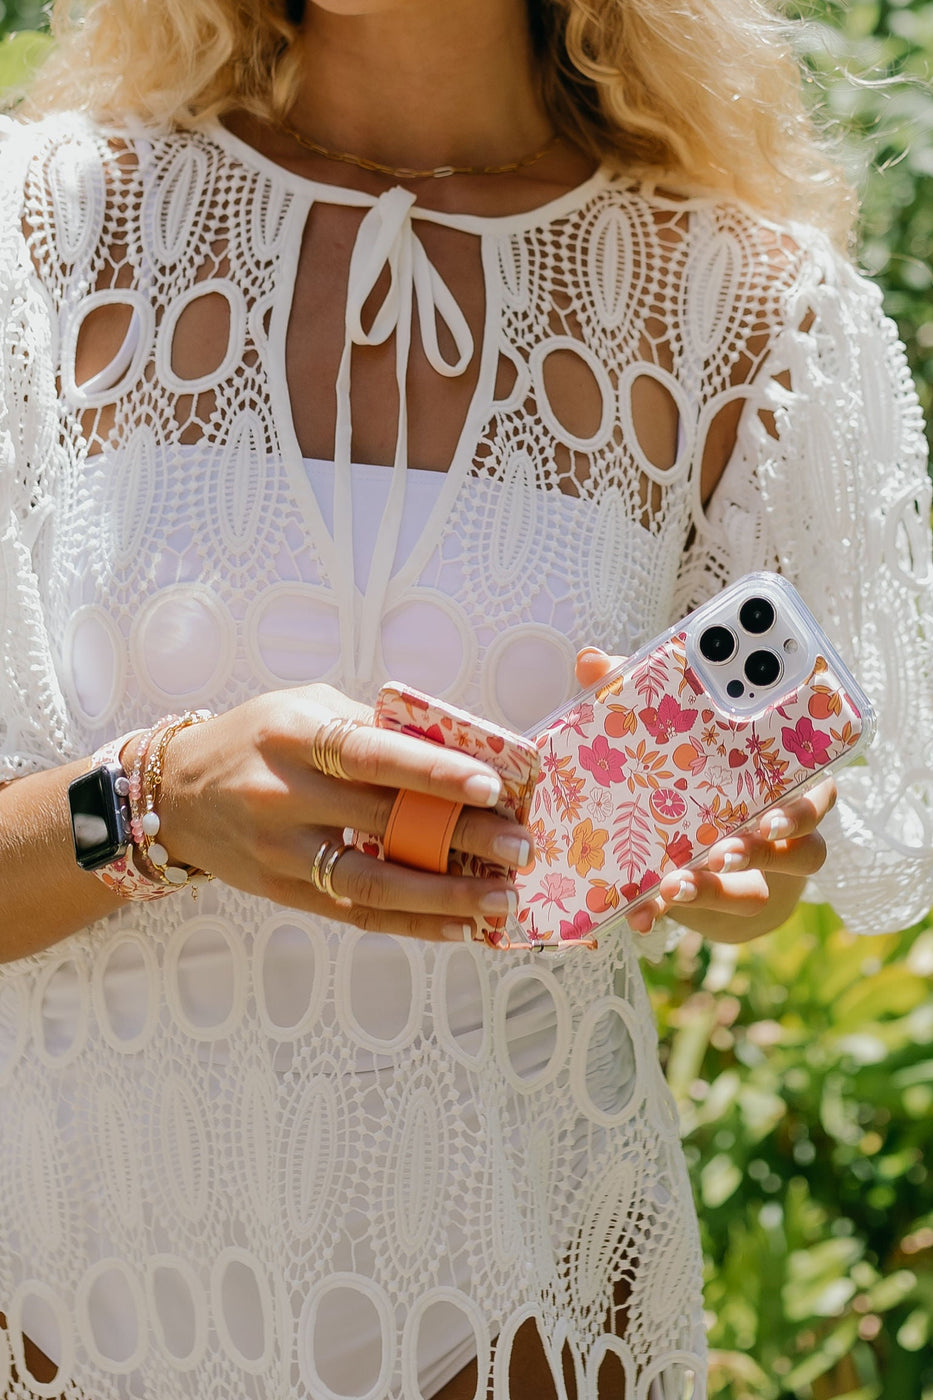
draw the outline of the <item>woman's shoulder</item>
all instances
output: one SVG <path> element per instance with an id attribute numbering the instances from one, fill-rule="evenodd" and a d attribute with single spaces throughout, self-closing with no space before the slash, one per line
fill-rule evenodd
<path id="1" fill-rule="evenodd" d="M 117 238 L 120 231 L 142 245 L 153 220 L 146 217 L 151 195 L 162 186 L 170 196 L 196 200 L 204 196 L 211 151 L 217 161 L 223 155 L 206 134 L 182 129 L 155 129 L 137 121 L 102 123 L 81 112 L 57 112 L 34 119 L 0 118 L 0 218 L 4 243 L 18 241 L 28 230 L 31 262 L 43 281 L 47 270 L 57 283 L 75 275 L 81 281 L 84 264 L 100 241 Z"/>
<path id="2" fill-rule="evenodd" d="M 873 317 L 881 306 L 881 291 L 859 270 L 852 256 L 835 244 L 827 231 L 802 219 L 776 217 L 717 193 L 683 190 L 661 177 L 618 174 L 610 176 L 601 195 L 607 206 L 616 210 L 622 239 L 647 241 L 653 249 L 649 254 L 682 298 L 695 303 L 698 298 L 721 305 L 741 303 L 771 308 L 773 314 L 796 316 L 798 307 L 817 298 L 823 305 L 860 305 Z"/>
<path id="3" fill-rule="evenodd" d="M 35 118 L 21 118 L 15 115 L 0 115 L 0 177 L 8 191 L 11 185 L 27 186 L 32 181 L 54 192 L 56 209 L 71 199 L 88 200 L 87 181 L 102 181 L 109 186 L 146 178 L 168 154 L 197 146 L 213 145 L 203 132 L 178 128 L 153 128 L 134 118 L 119 122 L 102 122 L 79 110 L 49 113 Z"/>

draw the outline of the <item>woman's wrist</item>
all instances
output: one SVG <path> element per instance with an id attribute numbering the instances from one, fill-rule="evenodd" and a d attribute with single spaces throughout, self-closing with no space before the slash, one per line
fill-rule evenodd
<path id="1" fill-rule="evenodd" d="M 165 755 L 178 732 L 214 717 L 208 710 L 164 716 L 147 730 L 135 730 L 100 747 L 89 762 L 96 776 L 74 782 L 69 790 L 77 863 L 94 874 L 108 890 L 124 899 L 146 901 L 164 897 L 187 886 L 196 897 L 196 886 L 213 877 L 202 869 L 172 860 L 166 847 L 158 807 L 163 782 Z M 105 826 L 110 833 L 109 849 L 87 849 L 86 839 L 79 845 L 80 834 Z"/>

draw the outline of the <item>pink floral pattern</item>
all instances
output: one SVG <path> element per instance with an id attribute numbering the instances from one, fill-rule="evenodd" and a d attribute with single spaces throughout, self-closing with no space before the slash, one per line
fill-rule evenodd
<path id="1" fill-rule="evenodd" d="M 673 635 L 608 686 L 579 700 L 536 739 L 541 752 L 541 775 L 531 803 L 530 824 L 538 845 L 535 863 L 517 876 L 521 901 L 518 917 L 530 943 L 554 946 L 568 940 L 593 946 L 598 928 L 653 890 L 667 870 L 701 862 L 708 846 L 757 819 L 763 810 L 792 793 L 857 745 L 864 725 L 859 710 L 824 656 L 818 656 L 807 682 L 776 705 L 747 720 L 736 720 L 715 709 L 686 658 L 685 633 Z"/>

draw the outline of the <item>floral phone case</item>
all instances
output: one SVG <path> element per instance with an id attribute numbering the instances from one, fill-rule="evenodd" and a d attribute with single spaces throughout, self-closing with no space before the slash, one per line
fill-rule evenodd
<path id="1" fill-rule="evenodd" d="M 502 778 L 502 795 L 494 811 L 521 824 L 526 823 L 540 767 L 539 751 L 534 741 L 401 684 L 390 682 L 383 685 L 375 701 L 374 724 L 378 727 L 392 729 L 438 744 L 455 747 L 491 766 Z M 448 868 L 451 873 L 480 877 L 499 876 L 514 879 L 516 870 L 485 861 L 476 856 L 451 850 Z M 477 920 L 476 940 L 498 948 L 508 948 L 510 944 L 505 918 Z M 354 833 L 354 844 L 369 854 L 383 857 L 383 846 L 378 836 Z"/>
<path id="2" fill-rule="evenodd" d="M 541 724 L 535 736 L 543 763 L 529 818 L 537 846 L 534 864 L 518 876 L 520 905 L 516 921 L 530 945 L 552 948 L 578 941 L 593 946 L 598 929 L 652 893 L 669 869 L 703 864 L 708 848 L 725 836 L 756 824 L 766 809 L 805 789 L 825 772 L 855 758 L 871 740 L 875 723 L 870 703 L 792 586 L 776 574 L 749 575 L 704 605 Z"/>

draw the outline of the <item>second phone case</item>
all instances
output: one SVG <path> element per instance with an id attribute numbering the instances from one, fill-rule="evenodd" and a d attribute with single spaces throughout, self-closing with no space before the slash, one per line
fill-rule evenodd
<path id="1" fill-rule="evenodd" d="M 521 899 L 517 919 L 524 939 L 538 947 L 553 948 L 579 942 L 592 946 L 599 929 L 652 893 L 668 870 L 702 864 L 710 847 L 724 837 L 756 824 L 766 810 L 803 790 L 824 773 L 856 757 L 872 738 L 874 721 L 870 703 L 792 586 L 778 575 L 761 573 L 748 576 L 704 605 L 541 724 L 535 735 L 543 763 L 528 822 L 537 842 L 535 863 L 516 878 Z"/>

